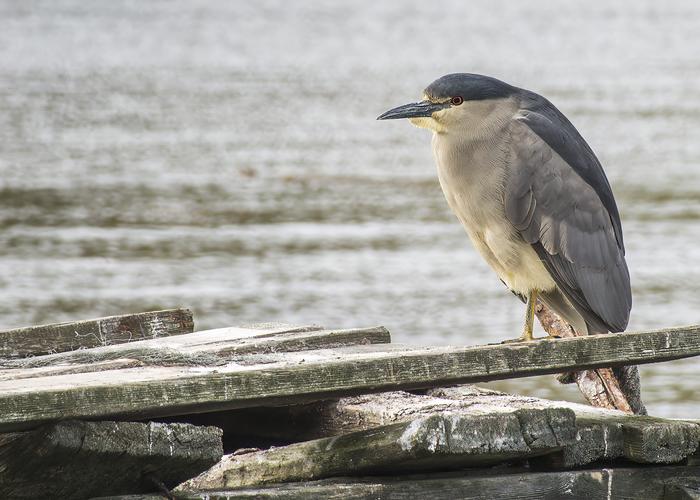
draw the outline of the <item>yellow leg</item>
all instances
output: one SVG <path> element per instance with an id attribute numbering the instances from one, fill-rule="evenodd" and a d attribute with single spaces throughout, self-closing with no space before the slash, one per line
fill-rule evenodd
<path id="1" fill-rule="evenodd" d="M 537 290 L 532 290 L 529 294 L 526 309 L 526 313 L 523 333 L 522 338 L 523 341 L 530 341 L 534 340 L 533 335 L 534 316 L 538 293 Z"/>
<path id="2" fill-rule="evenodd" d="M 522 335 L 515 339 L 504 340 L 502 343 L 527 342 L 540 339 L 534 339 L 533 332 L 535 309 L 537 302 L 538 290 L 533 290 L 529 292 L 528 296 L 524 326 Z"/>

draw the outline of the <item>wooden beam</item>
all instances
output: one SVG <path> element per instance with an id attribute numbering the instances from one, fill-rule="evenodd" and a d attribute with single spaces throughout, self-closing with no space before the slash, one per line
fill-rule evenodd
<path id="1" fill-rule="evenodd" d="M 615 460 L 621 458 L 640 463 L 668 464 L 682 462 L 700 450 L 700 426 L 696 422 L 628 414 L 621 412 L 561 401 L 554 401 L 506 394 L 470 386 L 451 387 L 429 390 L 428 395 L 464 404 L 473 411 L 484 411 L 493 407 L 507 407 L 540 408 L 567 407 L 576 413 L 577 439 L 573 444 L 563 447 L 561 452 L 545 457 L 549 467 L 577 467 L 595 462 Z"/>
<path id="2" fill-rule="evenodd" d="M 574 442 L 576 435 L 573 411 L 566 409 L 514 409 L 498 412 L 478 415 L 455 412 L 440 412 L 362 431 L 248 453 L 227 455 L 211 469 L 179 486 L 176 491 L 230 488 L 340 476 L 384 472 L 404 473 L 415 471 L 450 470 L 470 466 L 485 466 L 550 453 Z"/>
<path id="3" fill-rule="evenodd" d="M 384 327 L 379 327 L 339 330 L 326 330 L 318 326 L 305 326 L 266 324 L 253 327 L 234 327 L 200 331 L 174 337 L 152 339 L 43 356 L 0 362 L 0 367 L 11 368 L 0 372 L 0 379 L 15 378 L 33 377 L 31 369 L 55 366 L 60 367 L 83 364 L 96 367 L 93 371 L 100 371 L 99 364 L 117 360 L 132 360 L 144 365 L 168 366 L 207 365 L 215 366 L 238 360 L 250 365 L 256 358 L 252 355 L 279 352 L 287 352 L 347 346 L 387 343 L 391 341 L 389 332 Z M 21 373 L 18 369 L 27 370 Z"/>
<path id="4" fill-rule="evenodd" d="M 214 427 L 198 427 L 186 424 L 64 421 L 26 433 L 14 434 L 13 438 L 0 444 L 0 498 L 87 498 L 95 496 L 153 492 L 158 491 L 157 482 L 172 487 L 215 464 L 222 456 L 221 430 Z"/>
<path id="5" fill-rule="evenodd" d="M 183 334 L 193 332 L 193 320 L 191 311 L 187 309 L 166 310 L 106 317 L 89 320 L 52 324 L 0 331 L 0 358 L 17 358 L 47 354 L 128 342 L 145 339 Z"/>
<path id="6" fill-rule="evenodd" d="M 550 472 L 535 472 L 508 469 L 463 471 L 454 473 L 421 476 L 344 478 L 228 490 L 178 492 L 178 500 L 231 500 L 256 498 L 277 499 L 303 498 L 311 500 L 352 498 L 357 499 L 383 499 L 406 500 L 418 498 L 429 498 L 433 500 L 461 500 L 487 498 L 494 500 L 533 499 L 643 499 L 648 500 L 691 499 L 697 490 L 697 479 L 700 475 L 700 467 L 665 466 L 661 467 L 611 468 Z M 685 487 L 683 493 L 690 492 L 690 496 L 666 496 L 675 492 L 679 485 L 690 485 Z"/>
<path id="7" fill-rule="evenodd" d="M 415 347 L 383 345 L 282 353 L 261 354 L 222 366 L 210 367 L 159 367 L 149 366 L 83 374 L 73 374 L 0 381 L 0 432 L 31 428 L 43 423 L 63 418 L 104 418 L 108 416 L 143 418 L 249 407 L 298 403 L 369 392 L 436 387 L 458 383 L 493 380 L 633 363 L 638 364 L 676 359 L 700 354 L 700 326 L 657 331 L 589 336 L 518 344 L 471 347 Z"/>
<path id="8" fill-rule="evenodd" d="M 228 451 L 234 446 L 244 447 L 256 446 L 256 442 L 277 444 L 335 436 L 432 415 L 438 412 L 448 412 L 475 416 L 521 410 L 569 409 L 577 415 L 571 431 L 578 436 L 574 442 L 564 445 L 560 451 L 541 458 L 547 467 L 570 468 L 597 462 L 625 459 L 636 462 L 661 464 L 678 463 L 691 458 L 696 451 L 700 452 L 700 425 L 691 421 L 634 416 L 615 411 L 596 408 L 586 405 L 506 394 L 473 386 L 432 389 L 425 394 L 413 394 L 401 391 L 342 398 L 336 401 L 279 408 L 253 408 L 189 417 L 193 423 L 203 423 L 220 426 L 224 429 Z"/>

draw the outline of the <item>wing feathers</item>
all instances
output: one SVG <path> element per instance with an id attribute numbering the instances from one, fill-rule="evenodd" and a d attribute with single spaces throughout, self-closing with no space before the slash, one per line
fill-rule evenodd
<path id="1" fill-rule="evenodd" d="M 570 165 L 527 125 L 531 113 L 522 119 L 523 123 L 513 137 L 517 157 L 506 190 L 505 202 L 506 216 L 527 242 L 532 244 L 556 283 L 594 331 L 623 331 L 626 327 L 631 307 L 631 295 L 628 269 L 625 262 L 619 220 L 614 225 L 613 217 L 600 199 L 612 199 L 612 192 L 601 195 L 595 190 L 610 188 L 600 168 L 603 178 L 596 181 L 594 187 L 581 177 L 574 166 Z M 594 155 L 586 145 L 578 150 Z M 566 125 L 553 123 L 550 116 L 549 127 Z"/>

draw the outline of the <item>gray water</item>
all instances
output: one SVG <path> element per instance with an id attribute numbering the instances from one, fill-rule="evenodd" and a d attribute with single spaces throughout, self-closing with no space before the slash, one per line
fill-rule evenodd
<path id="1" fill-rule="evenodd" d="M 60 1 L 0 1 L 0 328 L 180 306 L 194 309 L 198 329 L 272 320 L 340 327 L 386 325 L 398 343 L 467 345 L 498 341 L 519 334 L 524 310 L 475 253 L 441 196 L 429 147 L 429 134 L 400 122 L 376 122 L 375 117 L 388 108 L 414 100 L 431 80 L 454 70 L 486 73 L 544 94 L 571 118 L 603 162 L 621 209 L 635 297 L 630 330 L 700 322 L 700 3 L 695 1 L 555 2 L 476 1 L 230 2 Z M 652 414 L 682 417 L 700 417 L 697 359 L 643 367 L 644 395 Z M 556 385 L 549 376 L 492 384 L 500 389 L 579 401 L 575 387 Z"/>

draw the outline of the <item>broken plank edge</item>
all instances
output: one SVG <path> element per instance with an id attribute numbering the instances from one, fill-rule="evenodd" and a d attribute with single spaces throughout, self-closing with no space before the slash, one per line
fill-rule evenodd
<path id="1" fill-rule="evenodd" d="M 154 311 L 105 317 L 87 320 L 51 324 L 0 331 L 0 358 L 17 358 L 69 351 L 85 348 L 130 342 L 138 340 L 191 333 L 194 329 L 193 313 L 188 309 L 170 309 L 168 310 Z"/>

